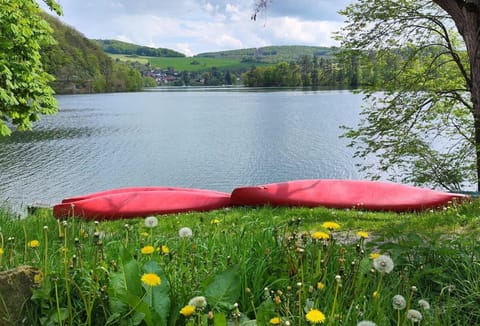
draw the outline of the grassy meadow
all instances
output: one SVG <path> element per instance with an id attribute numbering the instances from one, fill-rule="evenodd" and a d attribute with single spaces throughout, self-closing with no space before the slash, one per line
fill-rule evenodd
<path id="1" fill-rule="evenodd" d="M 25 323 L 33 325 L 313 325 L 480 325 L 480 272 L 478 236 L 479 232 L 480 202 L 475 200 L 470 203 L 419 213 L 376 213 L 352 210 L 339 210 L 320 208 L 234 208 L 202 213 L 190 213 L 115 221 L 95 222 L 72 218 L 62 221 L 54 219 L 50 209 L 40 210 L 24 219 L 17 220 L 7 210 L 0 211 L 0 271 L 23 265 L 35 266 L 39 270 L 32 298 L 24 307 Z"/>
<path id="2" fill-rule="evenodd" d="M 136 56 L 117 54 L 109 54 L 112 58 L 121 60 L 122 61 L 131 61 L 145 64 L 149 62 L 152 67 L 162 69 L 166 69 L 172 66 L 177 72 L 188 71 L 192 72 L 203 71 L 208 71 L 213 68 L 216 68 L 220 70 L 229 70 L 233 71 L 246 70 L 250 69 L 253 65 L 257 66 L 268 65 L 272 65 L 266 63 L 264 64 L 260 63 L 242 62 L 238 59 L 232 58 L 193 57 L 154 57 Z"/>

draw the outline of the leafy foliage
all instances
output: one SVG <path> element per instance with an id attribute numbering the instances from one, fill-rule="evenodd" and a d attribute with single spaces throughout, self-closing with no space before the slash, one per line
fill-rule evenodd
<path id="1" fill-rule="evenodd" d="M 140 73 L 136 70 L 123 63 L 113 62 L 111 58 L 103 52 L 97 44 L 90 40 L 74 29 L 64 24 L 54 17 L 45 13 L 43 16 L 53 28 L 53 35 L 57 43 L 46 48 L 42 52 L 42 60 L 46 70 L 56 78 L 55 82 L 52 85 L 57 93 L 80 93 L 103 92 L 132 91 L 137 91 L 143 88 L 144 83 Z"/>
<path id="2" fill-rule="evenodd" d="M 450 17 L 431 1 L 358 1 L 341 12 L 348 18 L 348 24 L 339 35 L 347 58 L 372 56 L 375 73 L 389 66 L 391 72 L 380 86 L 376 83 L 364 88 L 366 102 L 362 114 L 363 118 L 357 127 L 347 126 L 345 136 L 351 139 L 351 144 L 356 150 L 356 156 L 365 159 L 361 169 L 368 171 L 372 178 L 388 177 L 392 180 L 445 188 L 451 190 L 458 190 L 476 181 L 476 148 L 474 138 L 473 107 L 468 85 L 469 62 L 461 40 L 451 28 L 453 23 Z M 370 156 L 376 156 L 379 163 L 371 164 Z"/>
<path id="3" fill-rule="evenodd" d="M 53 44 L 54 40 L 51 36 L 51 29 L 43 18 L 39 17 L 40 10 L 37 3 L 32 0 L 8 0 L 0 2 L 0 131 L 0 135 L 7 135 L 11 133 L 11 125 L 15 126 L 20 130 L 30 129 L 33 122 L 37 121 L 42 114 L 54 114 L 57 110 L 57 104 L 53 96 L 53 90 L 49 85 L 53 78 L 43 69 L 40 53 L 42 47 Z M 54 1 L 45 2 L 60 15 L 60 10 Z"/>
<path id="4" fill-rule="evenodd" d="M 185 55 L 176 51 L 170 49 L 162 48 L 155 48 L 144 46 L 140 46 L 135 44 L 114 40 L 104 40 L 98 39 L 93 41 L 98 44 L 104 52 L 112 54 L 120 54 L 141 56 L 156 57 L 185 57 Z"/>

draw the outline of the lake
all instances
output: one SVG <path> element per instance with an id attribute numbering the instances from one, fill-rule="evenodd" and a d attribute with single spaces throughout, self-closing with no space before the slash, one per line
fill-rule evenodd
<path id="1" fill-rule="evenodd" d="M 15 133 L 9 138 L 0 139 L 0 204 L 18 209 L 33 203 L 55 204 L 65 197 L 118 187 L 152 185 L 202 188 L 229 192 L 236 187 L 299 179 L 322 178 L 359 178 L 352 156 L 353 150 L 346 147 L 347 140 L 339 138 L 341 125 L 357 125 L 362 95 L 343 90 L 314 91 L 249 89 L 245 88 L 159 88 L 137 93 L 128 93 L 57 96 L 60 109 L 56 116 L 46 116 L 29 132 Z"/>

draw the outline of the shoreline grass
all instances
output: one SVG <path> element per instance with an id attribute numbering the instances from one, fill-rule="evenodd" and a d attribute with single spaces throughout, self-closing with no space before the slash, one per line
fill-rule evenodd
<path id="1" fill-rule="evenodd" d="M 418 213 L 371 212 L 320 208 L 235 208 L 209 212 L 159 216 L 148 223 L 143 219 L 96 222 L 70 218 L 64 221 L 55 220 L 48 208 L 20 220 L 14 219 L 8 211 L 0 210 L 0 271 L 31 264 L 43 273 L 25 310 L 25 317 L 31 325 L 268 325 L 356 325 L 368 321 L 381 325 L 471 325 L 480 323 L 480 275 L 478 235 L 480 214 L 480 202 L 474 199 L 471 203 Z M 394 263 L 392 271 L 377 269 L 371 254 L 386 256 Z M 391 300 L 400 295 L 405 301 L 405 305 L 395 306 Z M 419 299 L 428 302 L 430 309 L 419 303 Z"/>

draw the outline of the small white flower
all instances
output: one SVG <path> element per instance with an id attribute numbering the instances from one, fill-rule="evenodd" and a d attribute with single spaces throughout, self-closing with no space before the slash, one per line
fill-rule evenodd
<path id="1" fill-rule="evenodd" d="M 181 238 L 192 237 L 193 235 L 193 233 L 191 229 L 187 227 L 182 227 L 179 231 L 179 235 Z"/>
<path id="2" fill-rule="evenodd" d="M 406 302 L 405 298 L 401 295 L 395 295 L 392 299 L 392 304 L 393 308 L 397 310 L 401 310 L 405 308 L 406 306 Z"/>
<path id="3" fill-rule="evenodd" d="M 196 296 L 189 301 L 188 305 L 190 305 L 196 307 L 197 310 L 203 310 L 207 305 L 207 301 L 205 297 L 203 296 Z"/>
<path id="4" fill-rule="evenodd" d="M 357 323 L 357 326 L 377 326 L 376 323 L 375 323 L 371 321 L 363 320 L 365 321 L 361 321 Z"/>
<path id="5" fill-rule="evenodd" d="M 390 273 L 393 269 L 394 265 L 393 261 L 389 256 L 385 255 L 380 255 L 380 256 L 375 259 L 374 258 L 373 264 L 374 268 L 379 272 L 384 273 Z"/>
<path id="6" fill-rule="evenodd" d="M 158 219 L 154 216 L 148 216 L 150 217 L 146 217 L 144 223 L 145 221 L 145 226 L 148 228 L 153 228 L 157 226 L 158 224 Z"/>
<path id="7" fill-rule="evenodd" d="M 407 319 L 408 319 L 415 323 L 421 321 L 423 317 L 421 313 L 417 310 L 413 309 L 409 309 L 407 313 Z"/>
<path id="8" fill-rule="evenodd" d="M 418 302 L 419 306 L 423 309 L 426 310 L 430 309 L 430 305 L 429 302 L 423 299 L 420 299 Z"/>

